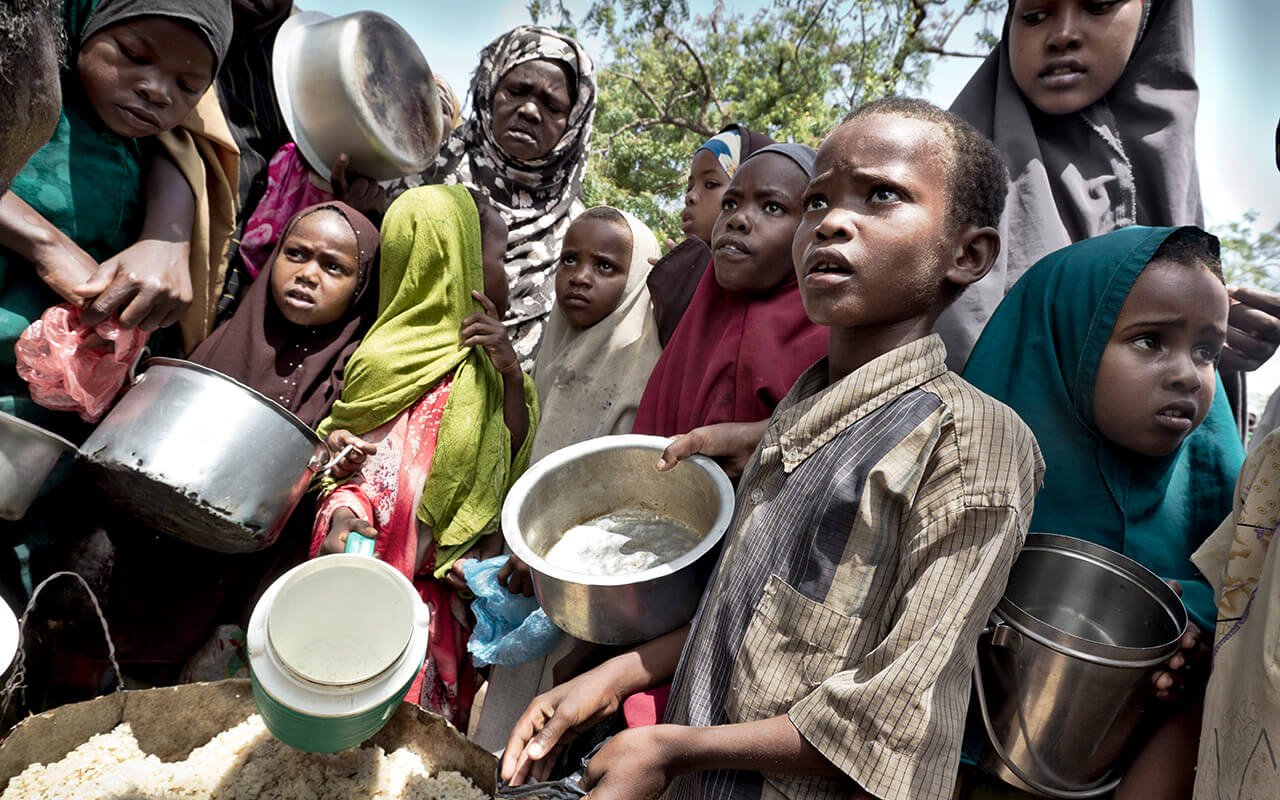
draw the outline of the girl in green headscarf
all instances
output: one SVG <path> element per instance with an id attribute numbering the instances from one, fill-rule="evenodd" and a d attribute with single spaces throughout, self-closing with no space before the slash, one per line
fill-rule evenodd
<path id="1" fill-rule="evenodd" d="M 1191 619 L 1202 630 L 1213 630 L 1215 615 L 1212 591 L 1189 557 L 1232 509 L 1234 480 L 1245 456 L 1215 367 L 1225 342 L 1229 302 L 1222 278 L 1217 239 L 1199 229 L 1132 226 L 1067 246 L 1038 261 L 1013 288 L 983 331 L 963 375 L 983 391 L 1011 406 L 1035 432 L 1046 462 L 1045 483 L 1037 497 L 1030 529 L 1082 538 L 1126 554 L 1164 578 L 1178 581 Z M 1126 776 L 1126 781 L 1172 780 L 1167 794 L 1156 791 L 1151 796 L 1182 796 L 1180 774 L 1170 754 L 1150 758 L 1145 750 Z M 1157 694 L 1169 698 L 1176 692 L 1171 672 L 1157 677 Z M 1179 653 L 1168 665 L 1175 671 L 1187 660 Z M 1143 764 L 1158 764 L 1158 779 L 1145 772 Z M 1194 647 L 1197 631 L 1190 630 L 1183 647 Z"/>
<path id="2" fill-rule="evenodd" d="M 532 381 L 525 376 L 500 321 L 507 285 L 501 261 L 505 234 L 500 217 L 485 214 L 483 266 L 481 216 L 471 194 L 462 186 L 431 186 L 407 191 L 389 209 L 383 223 L 378 317 L 346 366 L 341 397 L 319 429 L 332 446 L 357 445 L 358 471 L 344 483 L 329 482 L 313 530 L 311 553 L 341 551 L 350 532 L 376 537 L 378 556 L 411 579 L 432 611 L 430 655 L 408 698 L 465 728 L 474 686 L 465 648 L 469 632 L 465 607 L 456 591 L 464 586 L 453 568 L 459 558 L 498 549 L 495 533 L 505 493 L 527 465 L 538 413 Z"/>

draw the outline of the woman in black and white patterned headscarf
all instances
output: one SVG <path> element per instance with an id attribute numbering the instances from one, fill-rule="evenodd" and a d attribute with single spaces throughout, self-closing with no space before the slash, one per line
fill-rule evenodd
<path id="1" fill-rule="evenodd" d="M 560 244 L 573 216 L 582 210 L 580 199 L 596 99 L 593 62 L 579 42 L 544 26 L 520 26 L 493 41 L 484 49 L 470 88 L 474 116 L 453 132 L 433 167 L 423 174 L 406 180 L 400 190 L 429 183 L 461 183 L 479 191 L 499 210 L 509 226 L 505 263 L 510 287 L 510 305 L 505 320 L 515 348 L 526 370 L 531 368 L 548 314 L 554 305 L 554 272 Z"/>

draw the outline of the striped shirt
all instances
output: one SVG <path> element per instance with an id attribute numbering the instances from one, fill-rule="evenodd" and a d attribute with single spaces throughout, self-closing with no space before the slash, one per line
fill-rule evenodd
<path id="1" fill-rule="evenodd" d="M 860 787 L 885 800 L 950 798 L 954 783 L 977 638 L 1005 586 L 1007 575 L 1025 536 L 1044 466 L 1033 435 L 1010 409 L 978 391 L 945 368 L 945 348 L 935 334 L 891 351 L 828 387 L 825 358 L 804 373 L 773 414 L 765 437 L 740 482 L 733 525 L 691 630 L 673 684 L 667 722 L 704 727 L 787 715 L 803 736 L 848 777 L 838 780 L 727 771 L 698 772 L 675 780 L 665 799 L 847 798 Z"/>

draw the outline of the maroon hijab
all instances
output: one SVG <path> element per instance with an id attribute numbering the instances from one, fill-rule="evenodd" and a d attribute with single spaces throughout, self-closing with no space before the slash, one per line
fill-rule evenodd
<path id="1" fill-rule="evenodd" d="M 380 239 L 378 229 L 364 215 L 344 203 L 332 201 L 307 207 L 289 219 L 272 254 L 234 314 L 191 354 L 190 359 L 242 382 L 285 407 L 314 429 L 340 395 L 345 365 L 376 316 L 378 295 L 376 261 Z M 307 328 L 291 323 L 282 315 L 271 296 L 270 275 L 285 240 L 300 219 L 321 210 L 333 210 L 344 217 L 355 234 L 359 249 L 357 290 L 347 312 L 335 322 L 321 327 Z"/>
<path id="2" fill-rule="evenodd" d="M 694 236 L 690 236 L 674 248 L 654 265 L 647 279 L 659 340 L 662 346 L 666 347 L 690 303 L 710 260 L 712 252 L 709 244 Z M 741 137 L 739 164 L 756 151 L 775 142 L 765 134 L 752 131 L 739 124 L 729 124 L 720 133 L 735 129 Z"/>
<path id="3" fill-rule="evenodd" d="M 724 290 L 716 280 L 714 269 L 704 269 L 704 273 L 682 319 L 651 374 L 637 412 L 632 432 L 668 436 L 686 433 L 696 427 L 723 422 L 749 422 L 768 418 L 802 371 L 827 354 L 828 330 L 810 322 L 803 306 L 798 283 L 794 277 L 763 298 Z"/>

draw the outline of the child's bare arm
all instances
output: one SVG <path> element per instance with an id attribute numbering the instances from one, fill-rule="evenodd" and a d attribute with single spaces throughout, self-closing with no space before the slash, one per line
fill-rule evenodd
<path id="1" fill-rule="evenodd" d="M 516 354 L 495 306 L 491 300 L 481 292 L 473 291 L 472 296 L 484 307 L 484 312 L 470 315 L 463 322 L 461 332 L 461 345 L 482 347 L 492 363 L 502 376 L 504 419 L 511 434 L 513 455 L 519 451 L 528 435 L 529 422 L 524 393 L 524 377 Z"/>
<path id="2" fill-rule="evenodd" d="M 734 481 L 740 477 L 747 463 L 764 436 L 768 426 L 768 419 L 755 422 L 740 422 L 722 423 L 696 428 L 686 434 L 676 436 L 663 453 L 657 466 L 659 471 L 671 470 L 680 461 L 699 454 L 714 458 Z"/>
<path id="3" fill-rule="evenodd" d="M 334 511 L 331 518 L 329 531 L 320 549 L 320 554 L 327 554 L 340 553 L 344 551 L 349 533 L 353 532 L 371 538 L 376 538 L 377 530 L 372 524 L 362 519 L 351 508 L 343 507 Z"/>
<path id="4" fill-rule="evenodd" d="M 513 728 L 501 762 L 501 776 L 513 785 L 521 785 L 528 779 L 543 780 L 555 762 L 558 754 L 577 734 L 616 711 L 626 696 L 671 680 L 690 628 L 685 626 L 613 658 L 601 665 L 535 698 Z"/>
<path id="5" fill-rule="evenodd" d="M 659 796 L 676 776 L 699 771 L 724 769 L 827 778 L 841 777 L 842 773 L 805 739 L 786 715 L 740 724 L 705 727 L 660 725 L 629 729 L 618 734 L 593 757 L 584 774 L 582 784 L 594 800 L 650 800 Z M 859 790 L 851 796 L 859 798 L 871 797 Z"/>
<path id="6" fill-rule="evenodd" d="M 118 312 L 121 325 L 152 330 L 176 323 L 191 303 L 193 296 L 190 274 L 190 247 L 196 200 L 184 176 L 166 156 L 158 154 L 151 158 L 146 180 L 146 214 L 142 232 L 137 242 L 101 264 L 92 277 L 78 288 L 80 292 L 95 299 L 85 308 L 82 320 L 91 326 Z"/>

